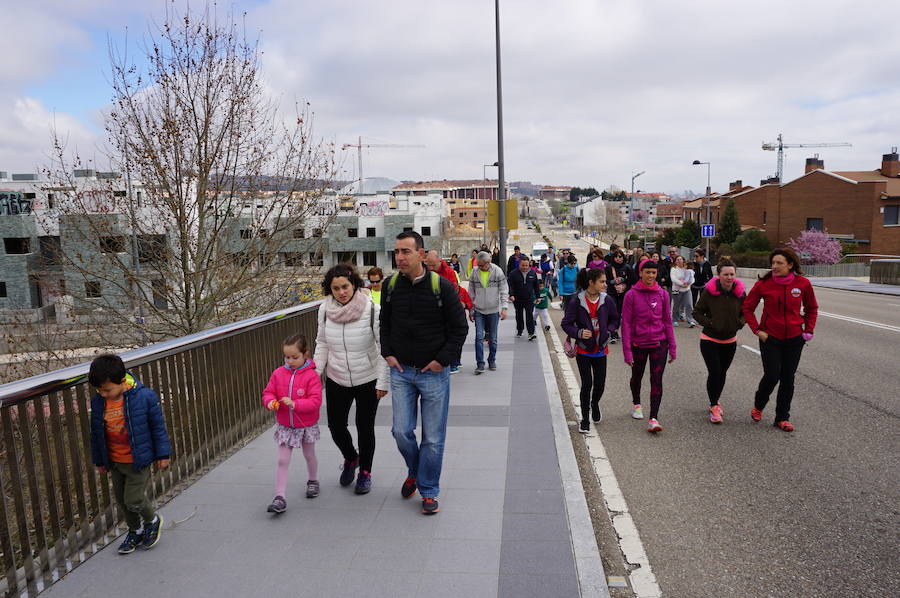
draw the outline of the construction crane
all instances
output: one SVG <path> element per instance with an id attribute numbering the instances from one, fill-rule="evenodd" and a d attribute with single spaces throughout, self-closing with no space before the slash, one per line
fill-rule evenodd
<path id="1" fill-rule="evenodd" d="M 777 142 L 768 143 L 762 142 L 762 150 L 777 151 L 777 168 L 776 175 L 780 183 L 783 182 L 783 172 L 784 148 L 812 148 L 835 147 L 852 147 L 851 143 L 811 143 L 787 144 L 783 142 L 783 136 L 780 132 L 777 138 Z"/>
<path id="2" fill-rule="evenodd" d="M 425 148 L 425 145 L 417 144 L 363 144 L 361 136 L 359 136 L 357 144 L 344 143 L 340 149 L 345 150 L 349 148 L 356 148 L 358 152 L 358 167 L 359 183 L 358 192 L 362 193 L 363 183 L 362 152 L 362 148 Z"/>

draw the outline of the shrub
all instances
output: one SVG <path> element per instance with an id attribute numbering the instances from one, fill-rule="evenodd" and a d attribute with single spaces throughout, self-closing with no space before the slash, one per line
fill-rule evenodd
<path id="1" fill-rule="evenodd" d="M 769 268 L 769 251 L 760 251 L 756 252 L 736 253 L 731 255 L 731 258 L 738 267 L 747 268 Z"/>
<path id="2" fill-rule="evenodd" d="M 766 252 L 771 251 L 771 245 L 766 235 L 757 229 L 749 229 L 739 235 L 731 247 L 734 252 L 738 254 L 752 252 Z"/>

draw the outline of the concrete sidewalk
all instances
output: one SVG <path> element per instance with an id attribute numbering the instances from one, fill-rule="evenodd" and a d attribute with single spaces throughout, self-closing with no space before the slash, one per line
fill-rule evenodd
<path id="1" fill-rule="evenodd" d="M 160 509 L 167 522 L 160 543 L 151 551 L 122 556 L 116 554 L 117 540 L 45 592 L 50 597 L 137 595 L 142 597 L 225 596 L 396 596 L 449 597 L 608 596 L 575 459 L 543 338 L 531 342 L 515 337 L 512 319 L 501 323 L 498 371 L 474 377 L 473 325 L 463 355 L 464 371 L 452 377 L 452 395 L 438 515 L 422 516 L 420 497 L 403 501 L 399 490 L 407 472 L 390 432 L 390 403 L 387 397 L 379 409 L 372 493 L 361 497 L 338 485 L 340 454 L 329 437 L 323 407 L 321 424 L 323 436 L 317 447 L 321 496 L 312 500 L 303 497 L 307 477 L 302 456 L 296 450 L 290 473 L 286 514 L 274 517 L 265 511 L 274 493 L 275 447 L 269 430 Z"/>
<path id="2" fill-rule="evenodd" d="M 825 288 L 889 295 L 900 296 L 900 285 L 875 284 L 854 278 L 828 277 L 810 277 L 809 280 L 815 286 Z"/>

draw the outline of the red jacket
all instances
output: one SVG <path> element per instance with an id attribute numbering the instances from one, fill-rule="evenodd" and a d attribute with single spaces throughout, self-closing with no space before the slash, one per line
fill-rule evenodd
<path id="1" fill-rule="evenodd" d="M 448 279 L 457 291 L 459 298 L 465 309 L 470 310 L 473 308 L 472 300 L 468 292 L 464 288 L 460 286 L 458 276 L 456 272 L 446 261 L 442 260 L 440 265 L 436 272 L 441 276 Z"/>
<path id="2" fill-rule="evenodd" d="M 793 281 L 785 285 L 775 282 L 772 276 L 757 281 L 745 299 L 742 310 L 745 320 L 755 335 L 760 330 L 780 340 L 795 338 L 805 332 L 812 334 L 817 320 L 818 306 L 812 286 L 808 279 L 799 275 L 794 275 Z M 754 312 L 760 300 L 764 302 L 763 314 L 758 321 Z"/>
<path id="3" fill-rule="evenodd" d="M 276 413 L 276 418 L 279 424 L 293 428 L 312 426 L 318 422 L 322 398 L 322 385 L 313 361 L 308 359 L 304 365 L 296 369 L 290 369 L 286 365 L 278 368 L 273 372 L 267 385 L 262 394 L 263 405 L 267 406 L 273 400 L 280 400 Z M 294 401 L 291 409 L 280 402 L 281 397 L 289 396 Z"/>

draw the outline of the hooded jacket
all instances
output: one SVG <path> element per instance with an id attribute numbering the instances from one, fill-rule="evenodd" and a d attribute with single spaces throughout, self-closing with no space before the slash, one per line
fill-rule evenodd
<path id="1" fill-rule="evenodd" d="M 265 407 L 273 400 L 279 400 L 279 404 L 276 410 L 276 418 L 278 423 L 287 427 L 295 428 L 312 426 L 318 422 L 322 398 L 322 386 L 314 361 L 308 359 L 303 365 L 293 370 L 285 365 L 274 370 L 269 381 L 262 394 L 262 402 Z M 288 407 L 280 402 L 281 397 L 291 397 L 294 402 L 292 407 Z"/>
<path id="2" fill-rule="evenodd" d="M 560 295 L 574 295 L 576 292 L 576 282 L 578 271 L 577 265 L 569 265 L 567 264 L 561 268 L 558 277 L 558 286 Z"/>
<path id="3" fill-rule="evenodd" d="M 577 346 L 589 353 L 598 353 L 607 345 L 609 334 L 618 328 L 620 318 L 615 301 L 612 296 L 605 293 L 600 294 L 601 303 L 597 309 L 598 329 L 594 329 L 591 318 L 585 291 L 580 291 L 577 296 L 577 300 L 568 302 L 561 324 L 562 328 L 568 336 L 575 340 Z M 583 339 L 580 334 L 584 330 L 588 330 L 593 332 L 591 339 Z"/>
<path id="4" fill-rule="evenodd" d="M 132 465 L 135 472 L 140 471 L 155 461 L 169 458 L 171 454 L 170 440 L 166 429 L 158 395 L 155 391 L 145 386 L 129 372 L 125 380 L 132 383 L 132 387 L 124 392 L 123 402 L 126 428 L 133 461 Z M 110 468 L 111 464 L 106 436 L 104 417 L 106 402 L 98 393 L 91 398 L 91 452 L 93 465 Z"/>
<path id="5" fill-rule="evenodd" d="M 693 311 L 693 317 L 702 327 L 702 333 L 710 337 L 723 341 L 734 338 L 738 332 L 745 324 L 742 308 L 745 296 L 745 286 L 737 277 L 731 290 L 727 292 L 722 288 L 719 277 L 714 277 L 705 286 Z"/>
<path id="6" fill-rule="evenodd" d="M 653 287 L 647 287 L 639 280 L 625 295 L 623 303 L 622 320 L 622 330 L 623 352 L 626 363 L 633 362 L 632 347 L 652 347 L 667 341 L 669 355 L 673 360 L 676 356 L 676 341 L 672 324 L 670 300 L 666 290 L 655 283 Z"/>
<path id="7" fill-rule="evenodd" d="M 315 352 L 312 360 L 329 378 L 342 387 L 354 387 L 376 380 L 376 390 L 390 391 L 389 369 L 380 352 L 380 306 L 371 303 L 359 318 L 354 321 L 343 323 L 326 320 L 328 304 L 336 300 L 330 295 L 320 306 L 318 316 L 318 326 Z"/>
<path id="8" fill-rule="evenodd" d="M 778 339 L 784 340 L 794 338 L 805 332 L 812 334 L 816 325 L 818 306 L 812 285 L 807 278 L 795 274 L 786 285 L 776 281 L 774 276 L 769 275 L 756 282 L 743 303 L 743 316 L 754 334 L 761 330 Z M 764 302 L 763 314 L 758 322 L 754 312 L 760 300 Z"/>
<path id="9" fill-rule="evenodd" d="M 469 277 L 469 289 L 475 311 L 482 314 L 490 314 L 497 313 L 503 309 L 508 309 L 508 285 L 506 276 L 500 267 L 492 263 L 489 270 L 487 288 L 482 283 L 480 270 L 476 267 Z"/>

